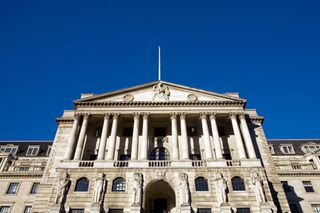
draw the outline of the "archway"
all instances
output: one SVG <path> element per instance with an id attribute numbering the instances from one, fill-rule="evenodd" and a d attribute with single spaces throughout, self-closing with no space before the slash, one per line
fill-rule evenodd
<path id="1" fill-rule="evenodd" d="M 176 205 L 175 193 L 168 183 L 162 180 L 158 180 L 160 181 L 153 182 L 148 184 L 145 191 L 145 213 L 173 213 L 175 209 Z"/>

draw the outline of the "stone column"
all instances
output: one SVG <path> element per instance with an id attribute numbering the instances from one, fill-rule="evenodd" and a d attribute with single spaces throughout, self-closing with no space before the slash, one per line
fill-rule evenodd
<path id="1" fill-rule="evenodd" d="M 82 124 L 80 132 L 78 141 L 74 157 L 74 160 L 80 160 L 81 154 L 82 154 L 84 141 L 87 127 L 89 116 L 89 115 L 85 114 L 87 115 L 84 115 Z"/>
<path id="2" fill-rule="evenodd" d="M 3 172 L 5 170 L 8 160 L 9 156 L 6 157 L 2 159 L 5 159 L 2 161 L 2 165 L 0 164 L 1 165 L 0 172 Z"/>
<path id="3" fill-rule="evenodd" d="M 148 144 L 148 119 L 149 113 L 144 113 L 143 116 L 143 121 L 142 138 L 141 155 L 141 159 L 143 160 L 147 160 Z"/>
<path id="4" fill-rule="evenodd" d="M 101 136 L 101 142 L 100 140 L 98 155 L 97 160 L 104 160 L 105 158 L 106 147 L 107 137 L 109 126 L 109 120 L 110 116 L 109 114 L 105 114 L 104 119 L 102 131 Z"/>
<path id="5" fill-rule="evenodd" d="M 118 117 L 119 116 L 118 114 L 114 114 L 113 117 L 112 127 L 111 132 L 110 139 L 108 145 L 107 161 L 108 160 L 112 160 L 114 159 L 114 155 L 116 139 L 117 133 Z"/>
<path id="6" fill-rule="evenodd" d="M 65 159 L 67 160 L 71 160 L 72 156 L 72 155 L 74 151 L 76 140 L 77 128 L 78 130 L 79 120 L 81 118 L 77 115 L 76 114 L 73 125 L 71 132 L 71 135 L 68 142 L 67 149 L 65 155 Z"/>
<path id="7" fill-rule="evenodd" d="M 178 148 L 178 137 L 177 122 L 177 118 L 176 113 L 171 113 L 171 117 L 170 115 L 171 121 L 172 137 L 171 141 L 172 145 L 172 159 L 175 160 L 179 159 Z"/>
<path id="8" fill-rule="evenodd" d="M 206 159 L 211 159 L 213 158 L 211 145 L 209 132 L 207 122 L 207 115 L 205 113 L 201 113 L 200 116 L 202 125 L 202 129 L 204 138 L 205 146 Z"/>
<path id="9" fill-rule="evenodd" d="M 240 130 L 239 128 L 237 119 L 236 114 L 232 113 L 230 113 L 230 116 L 234 133 L 236 140 L 237 150 L 239 154 L 239 159 L 246 159 L 246 156 L 244 147 L 243 142 L 241 136 Z"/>
<path id="10" fill-rule="evenodd" d="M 220 143 L 220 139 L 218 131 L 218 129 L 216 121 L 216 115 L 217 114 L 213 113 L 210 115 L 210 119 L 211 125 L 214 145 L 216 157 L 216 159 L 223 159 L 222 153 L 222 149 Z"/>
<path id="11" fill-rule="evenodd" d="M 253 144 L 250 134 L 247 124 L 246 119 L 244 114 L 240 114 L 239 119 L 240 117 L 240 123 L 242 131 L 244 137 L 245 145 L 247 149 L 248 154 L 250 159 L 256 159 L 256 155 Z"/>
<path id="12" fill-rule="evenodd" d="M 189 159 L 189 154 L 188 141 L 187 132 L 186 117 L 186 113 L 181 113 L 180 116 L 181 133 L 181 137 L 182 141 L 181 145 L 182 153 L 181 159 Z"/>
<path id="13" fill-rule="evenodd" d="M 140 116 L 137 112 L 136 114 L 135 112 L 134 117 L 133 131 L 132 140 L 131 156 L 131 160 L 137 160 L 138 153 L 138 149 L 139 133 L 139 124 Z"/>

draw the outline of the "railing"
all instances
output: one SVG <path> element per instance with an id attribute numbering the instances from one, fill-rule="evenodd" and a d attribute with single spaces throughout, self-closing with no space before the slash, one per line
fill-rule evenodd
<path id="1" fill-rule="evenodd" d="M 117 161 L 113 163 L 113 166 L 116 167 L 128 167 L 129 163 L 128 161 Z"/>
<path id="2" fill-rule="evenodd" d="M 282 170 L 317 170 L 317 168 L 315 164 L 277 164 L 275 165 L 277 169 Z"/>
<path id="3" fill-rule="evenodd" d="M 207 166 L 206 161 L 197 160 L 193 160 L 195 161 L 192 161 L 192 167 L 206 167 Z"/>
<path id="4" fill-rule="evenodd" d="M 171 161 L 166 161 L 161 160 L 157 161 L 149 161 L 148 165 L 150 166 L 148 167 L 171 167 Z"/>
<path id="5" fill-rule="evenodd" d="M 94 161 L 80 161 L 79 163 L 79 167 L 94 167 Z"/>
<path id="6" fill-rule="evenodd" d="M 232 167 L 241 166 L 241 161 L 237 160 L 226 160 L 226 164 L 228 167 Z"/>

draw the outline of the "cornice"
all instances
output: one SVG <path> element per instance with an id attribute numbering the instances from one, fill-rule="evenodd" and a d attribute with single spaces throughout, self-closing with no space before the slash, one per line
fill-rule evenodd
<path id="1" fill-rule="evenodd" d="M 287 171 L 283 172 L 278 171 L 278 175 L 281 176 L 290 176 L 294 177 L 297 176 L 295 177 L 309 176 L 307 177 L 314 176 L 320 176 L 320 172 L 318 171 L 319 172 L 315 171 L 317 172 L 306 171 L 302 172 L 303 171 L 297 172 L 289 172 Z"/>
<path id="2" fill-rule="evenodd" d="M 262 116 L 249 116 L 249 119 L 253 122 L 261 123 L 262 124 L 264 120 L 264 117 Z"/>
<path id="3" fill-rule="evenodd" d="M 38 174 L 32 173 L 28 174 L 30 173 L 20 173 L 22 174 L 14 173 L 1 173 L 0 175 L 0 179 L 3 178 L 42 178 L 43 174 L 44 173 Z"/>
<path id="4" fill-rule="evenodd" d="M 56 118 L 56 123 L 59 124 L 72 124 L 74 122 L 74 118 L 63 118 L 59 117 L 61 118 Z"/>

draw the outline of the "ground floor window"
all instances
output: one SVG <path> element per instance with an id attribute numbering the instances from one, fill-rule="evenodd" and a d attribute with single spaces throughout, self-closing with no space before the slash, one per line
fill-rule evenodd
<path id="1" fill-rule="evenodd" d="M 250 213 L 250 208 L 237 208 L 236 213 Z"/>
<path id="2" fill-rule="evenodd" d="M 312 204 L 312 208 L 314 213 L 320 213 L 320 204 Z"/>
<path id="3" fill-rule="evenodd" d="M 9 213 L 10 207 L 11 206 L 0 206 L 0 213 Z"/>
<path id="4" fill-rule="evenodd" d="M 197 213 L 211 213 L 211 208 L 198 208 L 197 211 Z"/>
<path id="5" fill-rule="evenodd" d="M 26 206 L 24 212 L 25 213 L 31 213 L 32 206 Z"/>
<path id="6" fill-rule="evenodd" d="M 69 212 L 70 213 L 84 213 L 84 209 L 76 208 L 71 208 Z"/>
<path id="7" fill-rule="evenodd" d="M 109 213 L 123 213 L 123 209 L 111 209 L 110 208 Z"/>

